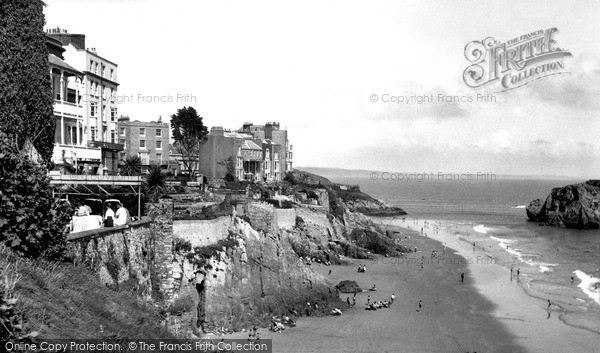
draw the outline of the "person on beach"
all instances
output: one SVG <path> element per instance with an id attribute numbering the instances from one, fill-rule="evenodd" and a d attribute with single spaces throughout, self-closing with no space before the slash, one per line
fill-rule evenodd
<path id="1" fill-rule="evenodd" d="M 395 299 L 395 295 L 396 294 L 392 293 L 390 301 L 390 303 L 393 303 Z"/>
<path id="2" fill-rule="evenodd" d="M 552 304 L 550 300 L 548 298 L 547 302 L 548 302 L 547 310 L 550 310 Z"/>
<path id="3" fill-rule="evenodd" d="M 571 284 L 575 283 L 574 282 L 574 274 L 572 274 L 571 277 Z"/>
<path id="4" fill-rule="evenodd" d="M 419 309 L 416 311 L 421 312 L 422 308 L 422 300 L 419 300 L 418 307 Z"/>
<path id="5" fill-rule="evenodd" d="M 357 298 L 353 297 L 352 306 L 355 306 L 356 304 L 356 299 Z"/>
<path id="6" fill-rule="evenodd" d="M 417 247 L 415 247 L 414 250 L 415 254 L 417 251 Z"/>
<path id="7" fill-rule="evenodd" d="M 461 282 L 464 282 L 464 277 L 465 275 L 463 271 L 461 274 Z"/>
<path id="8" fill-rule="evenodd" d="M 370 294 L 367 298 L 367 305 L 370 305 L 370 300 L 371 302 L 370 296 Z"/>
<path id="9" fill-rule="evenodd" d="M 330 268 L 329 273 L 330 276 L 332 272 L 332 271 Z"/>
<path id="10" fill-rule="evenodd" d="M 347 301 L 346 299 L 348 307 L 352 306 L 351 305 L 350 301 L 350 297 L 347 297 Z"/>
<path id="11" fill-rule="evenodd" d="M 517 269 L 517 277 L 521 276 L 520 275 L 520 269 L 521 268 Z"/>

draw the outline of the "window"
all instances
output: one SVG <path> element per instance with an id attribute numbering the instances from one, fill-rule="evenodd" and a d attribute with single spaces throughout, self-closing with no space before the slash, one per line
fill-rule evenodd
<path id="1" fill-rule="evenodd" d="M 158 137 L 162 137 L 162 129 L 156 129 L 156 136 Z"/>
<path id="2" fill-rule="evenodd" d="M 97 115 L 97 102 L 91 102 L 90 105 L 90 116 L 92 117 L 96 117 Z"/>
<path id="3" fill-rule="evenodd" d="M 156 141 L 156 149 L 162 149 L 162 141 Z"/>
<path id="4" fill-rule="evenodd" d="M 96 140 L 96 132 L 97 128 L 96 127 L 92 127 L 90 128 L 91 136 L 91 140 L 94 141 Z"/>
<path id="5" fill-rule="evenodd" d="M 110 80 L 113 80 L 114 82 L 114 69 L 111 68 L 110 71 Z"/>
<path id="6" fill-rule="evenodd" d="M 139 131 L 139 135 L 141 136 L 145 136 L 145 128 L 140 128 Z"/>
<path id="7" fill-rule="evenodd" d="M 110 111 L 111 117 L 111 121 L 116 121 L 117 115 L 117 108 L 111 108 Z"/>
<path id="8" fill-rule="evenodd" d="M 156 159 L 160 162 L 162 162 L 162 155 L 161 153 L 157 153 L 156 155 Z"/>
<path id="9" fill-rule="evenodd" d="M 145 148 L 146 146 L 146 141 L 144 140 L 140 140 L 140 145 L 139 143 L 140 148 Z"/>
<path id="10" fill-rule="evenodd" d="M 111 143 L 116 143 L 116 135 L 115 131 L 111 131 Z"/>
<path id="11" fill-rule="evenodd" d="M 95 61 L 91 60 L 90 61 L 89 71 L 93 71 L 94 62 Z"/>
<path id="12" fill-rule="evenodd" d="M 121 136 L 125 136 L 126 134 L 126 132 L 125 127 L 120 127 L 119 130 L 120 130 L 120 134 Z"/>

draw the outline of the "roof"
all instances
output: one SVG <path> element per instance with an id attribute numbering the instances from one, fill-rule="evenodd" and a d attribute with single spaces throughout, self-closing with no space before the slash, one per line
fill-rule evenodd
<path id="1" fill-rule="evenodd" d="M 242 146 L 242 149 L 260 150 L 262 150 L 263 149 L 254 142 L 250 140 L 245 140 Z"/>
<path id="2" fill-rule="evenodd" d="M 223 133 L 225 137 L 233 138 L 248 139 L 252 138 L 252 135 L 250 134 L 237 132 L 235 131 L 231 132 L 227 131 Z"/>
<path id="3" fill-rule="evenodd" d="M 78 75 L 82 75 L 84 74 L 73 67 L 68 64 L 63 60 L 53 54 L 49 54 L 49 63 L 52 65 L 62 68 Z"/>

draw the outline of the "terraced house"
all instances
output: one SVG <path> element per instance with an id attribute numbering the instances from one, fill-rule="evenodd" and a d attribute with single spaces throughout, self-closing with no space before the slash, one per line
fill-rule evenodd
<path id="1" fill-rule="evenodd" d="M 289 143 L 287 130 L 280 130 L 280 123 L 267 123 L 263 125 L 257 125 L 247 122 L 237 131 L 226 130 L 221 127 L 212 127 L 201 149 L 199 171 L 210 180 L 213 179 L 226 178 L 228 173 L 239 180 L 258 181 L 282 181 L 287 172 L 293 170 L 293 157 L 292 150 L 293 146 Z"/>

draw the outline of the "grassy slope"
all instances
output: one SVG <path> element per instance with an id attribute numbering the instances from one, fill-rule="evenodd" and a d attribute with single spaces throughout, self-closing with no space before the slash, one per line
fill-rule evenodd
<path id="1" fill-rule="evenodd" d="M 160 326 L 161 318 L 153 307 L 143 304 L 130 293 L 113 291 L 100 284 L 93 273 L 84 268 L 64 263 L 51 263 L 43 261 L 33 261 L 20 258 L 0 244 L 0 277 L 4 277 L 7 273 L 18 278 L 12 294 L 18 298 L 16 309 L 24 318 L 25 331 L 39 331 L 39 338 L 127 339 L 132 338 L 174 338 L 167 330 Z"/>

